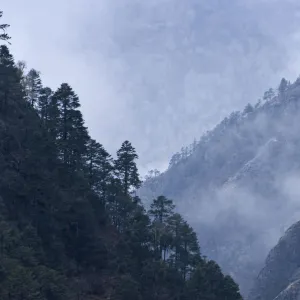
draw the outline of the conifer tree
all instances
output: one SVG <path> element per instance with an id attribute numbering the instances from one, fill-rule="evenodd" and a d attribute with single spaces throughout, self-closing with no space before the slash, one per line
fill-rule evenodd
<path id="1" fill-rule="evenodd" d="M 270 101 L 275 95 L 275 93 L 273 89 L 271 87 L 269 90 L 264 93 L 263 99 L 266 101 Z"/>
<path id="2" fill-rule="evenodd" d="M 16 65 L 16 68 L 17 66 L 19 76 L 21 79 L 22 88 L 25 94 L 26 83 L 25 82 L 26 76 L 25 72 L 26 68 L 26 62 L 24 61 L 18 61 Z"/>
<path id="3" fill-rule="evenodd" d="M 46 131 L 47 131 L 50 137 L 56 148 L 58 153 L 61 153 L 61 149 L 59 149 L 60 138 L 61 134 L 60 135 L 61 127 L 61 119 L 57 96 L 55 98 L 53 93 L 49 99 L 49 102 L 45 109 L 46 109 L 45 115 L 47 115 L 46 127 Z M 43 106 L 43 104 L 39 102 L 40 109 L 39 112 L 41 115 L 41 106 Z M 41 96 L 41 97 L 44 97 L 43 92 Z M 41 99 L 43 102 L 43 98 Z"/>
<path id="4" fill-rule="evenodd" d="M 172 253 L 169 258 L 169 261 L 172 266 L 179 270 L 180 266 L 180 262 L 181 246 L 182 246 L 181 239 L 181 235 L 182 227 L 184 223 L 184 221 L 181 215 L 177 213 L 169 217 L 168 224 L 170 228 L 170 230 L 172 234 Z"/>
<path id="5" fill-rule="evenodd" d="M 168 218 L 173 215 L 175 206 L 172 200 L 168 199 L 164 196 L 160 196 L 153 200 L 153 201 L 150 207 L 149 213 L 151 217 L 155 220 L 157 220 L 161 223 L 165 223 Z"/>
<path id="6" fill-rule="evenodd" d="M 188 225 L 186 221 L 182 224 L 181 228 L 181 238 L 180 261 L 180 267 L 182 275 L 185 281 L 188 275 L 189 277 L 191 273 L 197 265 L 199 261 L 200 257 L 200 250 L 197 237 L 196 234 L 192 228 Z"/>
<path id="7" fill-rule="evenodd" d="M 25 78 L 25 88 L 27 101 L 31 104 L 32 107 L 36 107 L 36 105 L 40 96 L 41 90 L 42 88 L 42 84 L 40 76 L 40 72 L 36 71 L 35 69 L 31 69 L 28 73 Z"/>
<path id="8" fill-rule="evenodd" d="M 168 220 L 174 213 L 173 211 L 175 207 L 172 201 L 163 196 L 159 196 L 158 198 L 154 199 L 150 207 L 149 214 L 151 218 L 152 216 L 153 221 L 152 223 L 154 239 L 153 240 L 153 246 L 154 250 L 159 258 L 163 258 L 166 259 L 167 251 L 171 244 L 171 236 L 167 222 Z"/>
<path id="9" fill-rule="evenodd" d="M 287 80 L 284 78 L 282 78 L 280 84 L 278 88 L 278 92 L 280 96 L 284 98 L 285 97 L 285 93 L 287 89 L 289 84 Z"/>
<path id="10" fill-rule="evenodd" d="M 92 139 L 90 139 L 87 146 L 87 162 L 86 160 L 87 165 L 88 179 L 90 185 L 92 189 L 98 193 L 104 205 L 107 201 L 107 196 L 109 185 L 111 184 L 113 167 L 113 160 L 109 153 L 105 150 L 103 146 Z"/>
<path id="11" fill-rule="evenodd" d="M 117 152 L 117 158 L 115 162 L 115 170 L 116 174 L 120 181 L 123 188 L 124 195 L 128 195 L 132 188 L 136 189 L 140 187 L 141 183 L 139 176 L 138 170 L 136 164 L 136 160 L 139 158 L 134 148 L 129 141 L 122 142 L 121 148 Z"/>
<path id="12" fill-rule="evenodd" d="M 181 159 L 181 154 L 177 152 L 178 153 L 176 153 L 172 156 L 170 161 L 169 164 L 169 168 L 179 163 Z"/>
<path id="13" fill-rule="evenodd" d="M 51 98 L 53 94 L 52 90 L 48 87 L 41 88 L 38 99 L 37 104 L 37 109 L 40 117 L 44 125 L 47 127 L 48 125 L 50 114 L 49 116 L 50 110 Z"/>
<path id="14" fill-rule="evenodd" d="M 15 65 L 13 57 L 10 53 L 9 48 L 5 45 L 1 45 L 0 48 L 0 108 L 2 111 L 6 111 L 8 106 L 10 102 L 19 98 L 22 98 L 21 79 L 18 70 Z"/>
<path id="15" fill-rule="evenodd" d="M 76 169 L 80 169 L 83 165 L 83 159 L 86 154 L 86 149 L 89 138 L 88 135 L 81 112 L 79 111 L 80 105 L 78 97 L 73 90 L 67 83 L 63 83 L 58 90 L 54 93 L 52 102 L 50 106 L 51 113 L 57 118 L 57 143 L 60 155 L 60 157 L 65 164 L 71 166 Z"/>
<path id="16" fill-rule="evenodd" d="M 222 273 L 220 267 L 213 261 L 207 261 L 202 259 L 195 270 L 191 275 L 191 277 L 187 283 L 187 298 L 191 300 L 206 299 L 214 299 L 243 300 L 239 292 L 238 286 L 234 284 L 232 279 L 228 276 L 225 277 Z"/>
<path id="17" fill-rule="evenodd" d="M 0 24 L 0 32 L 1 30 L 0 36 L 0 40 L 4 41 L 8 41 L 10 38 L 7 33 L 6 31 L 9 26 L 8 24 Z M 0 19 L 2 18 L 3 14 L 2 10 L 1 12 L 0 10 Z"/>
<path id="18" fill-rule="evenodd" d="M 245 106 L 243 113 L 244 115 L 250 113 L 254 111 L 254 110 L 253 106 L 249 103 Z"/>

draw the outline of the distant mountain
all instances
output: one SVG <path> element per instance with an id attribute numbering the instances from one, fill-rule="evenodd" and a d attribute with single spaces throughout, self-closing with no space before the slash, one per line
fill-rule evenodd
<path id="1" fill-rule="evenodd" d="M 234 112 L 198 141 L 176 153 L 172 158 L 168 170 L 161 174 L 153 174 L 147 178 L 139 194 L 146 203 L 155 196 L 163 194 L 174 200 L 180 212 L 185 216 L 198 232 L 204 254 L 214 259 L 238 281 L 244 294 L 248 293 L 250 287 L 268 252 L 288 226 L 300 218 L 300 205 L 298 201 L 300 194 L 300 122 L 300 78 L 293 83 L 289 83 L 283 78 L 277 90 L 269 89 L 254 107 L 248 103 L 243 112 Z"/>

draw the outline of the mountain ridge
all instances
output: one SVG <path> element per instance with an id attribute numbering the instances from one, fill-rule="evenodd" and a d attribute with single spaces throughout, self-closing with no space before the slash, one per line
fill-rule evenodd
<path id="1" fill-rule="evenodd" d="M 270 89 L 265 92 L 263 99 L 258 101 L 255 106 L 248 104 L 242 112 L 235 112 L 221 122 L 212 130 L 201 138 L 197 145 L 193 147 L 194 151 L 187 156 L 184 151 L 175 154 L 171 159 L 169 169 L 157 176 L 147 178 L 139 193 L 145 203 L 159 192 L 173 198 L 179 210 L 193 225 L 202 242 L 204 254 L 215 259 L 218 263 L 238 281 L 244 294 L 248 293 L 255 276 L 263 262 L 264 258 L 282 233 L 282 229 L 289 226 L 300 218 L 299 208 L 296 204 L 294 189 L 298 186 L 291 186 L 291 182 L 297 182 L 300 174 L 300 164 L 298 153 L 300 146 L 300 140 L 298 134 L 300 112 L 299 108 L 300 90 L 300 77 L 293 84 L 282 78 L 277 90 Z M 251 251 L 255 251 L 256 255 L 252 262 L 245 258 L 245 268 L 236 266 L 228 258 L 225 252 L 233 250 L 233 256 L 242 256 L 245 250 L 251 257 Z M 233 215 L 237 226 L 242 227 L 241 240 L 234 238 L 239 235 L 231 225 Z M 226 242 L 220 242 L 226 234 L 232 245 L 236 243 L 237 250 Z M 254 242 L 254 250 L 249 248 L 248 238 Z M 216 239 L 215 246 L 209 241 L 212 237 Z"/>
<path id="2" fill-rule="evenodd" d="M 257 300 L 261 299 L 268 300 L 297 300 L 300 295 L 299 260 L 300 222 L 297 222 L 291 226 L 279 240 L 275 247 L 271 249 L 265 261 L 264 266 L 256 278 L 253 286 L 249 295 L 248 300 Z"/>

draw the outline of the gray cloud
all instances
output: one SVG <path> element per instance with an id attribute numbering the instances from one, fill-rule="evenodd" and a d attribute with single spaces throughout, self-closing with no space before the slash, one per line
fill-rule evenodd
<path id="1" fill-rule="evenodd" d="M 17 59 L 27 60 L 29 66 L 42 71 L 44 83 L 54 88 L 64 81 L 69 82 L 80 96 L 84 114 L 92 135 L 111 151 L 115 151 L 124 139 L 130 139 L 140 153 L 142 172 L 148 168 L 165 166 L 171 154 L 214 125 L 234 109 L 240 109 L 248 102 L 254 102 L 270 86 L 276 85 L 282 76 L 293 79 L 298 75 L 300 66 L 299 45 L 299 5 L 298 1 L 260 0 L 227 1 L 165 0 L 140 1 L 136 0 L 75 0 L 69 1 L 3 0 L 1 6 L 5 14 L 5 21 L 12 25 L 10 32 L 13 38 L 12 50 Z"/>

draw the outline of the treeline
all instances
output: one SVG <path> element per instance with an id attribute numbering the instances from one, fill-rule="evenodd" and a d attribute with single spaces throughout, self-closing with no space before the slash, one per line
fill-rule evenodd
<path id="1" fill-rule="evenodd" d="M 199 141 L 194 139 L 193 143 L 188 146 L 182 146 L 180 152 L 175 153 L 170 159 L 168 169 L 170 169 L 175 166 L 185 161 L 207 142 L 210 138 L 216 131 L 220 131 L 224 130 L 228 126 L 235 126 L 242 121 L 245 116 L 256 112 L 258 108 L 265 104 L 274 100 L 282 101 L 286 101 L 286 94 L 288 90 L 291 87 L 291 83 L 284 78 L 282 78 L 279 85 L 277 89 L 270 88 L 264 92 L 262 99 L 258 99 L 254 106 L 249 103 L 244 107 L 243 111 L 236 111 L 232 112 L 229 116 L 224 118 L 215 128 L 203 134 Z M 299 85 L 300 79 L 299 76 L 294 84 Z M 149 174 L 147 180 L 154 177 Z"/>
<path id="2" fill-rule="evenodd" d="M 114 159 L 102 145 L 90 137 L 81 112 L 79 98 L 68 83 L 64 83 L 55 91 L 43 86 L 39 72 L 33 69 L 27 72 L 24 62 L 16 63 L 7 46 L 3 44 L 0 48 L 0 241 L 0 298 L 4 300 L 79 299 L 112 299 L 117 300 L 154 299 L 158 300 L 241 299 L 238 287 L 230 277 L 223 275 L 217 264 L 202 257 L 195 232 L 179 214 L 175 213 L 172 201 L 161 196 L 154 200 L 148 213 L 134 192 L 141 184 L 136 163 L 138 155 L 129 141 L 123 142 Z M 5 32 L 0 38 L 7 41 L 8 37 Z M 6 30 L 7 25 L 0 25 L 0 29 Z"/>

